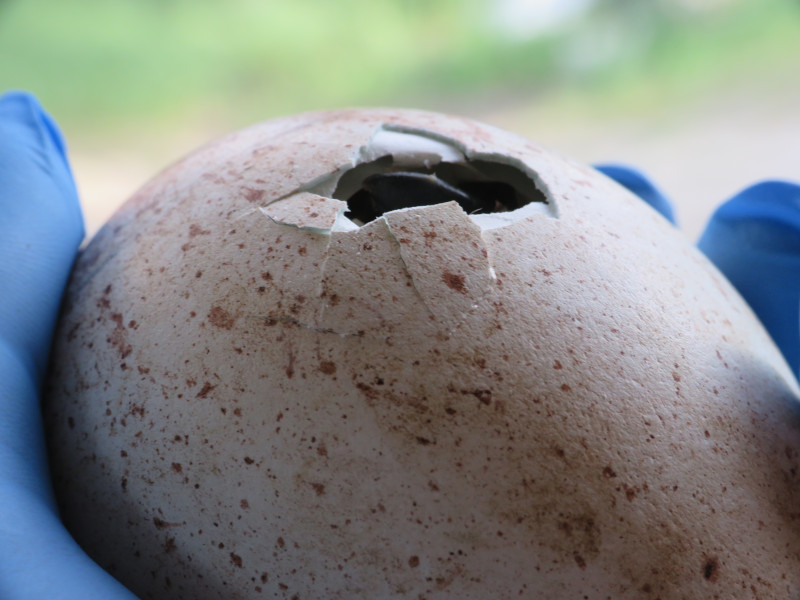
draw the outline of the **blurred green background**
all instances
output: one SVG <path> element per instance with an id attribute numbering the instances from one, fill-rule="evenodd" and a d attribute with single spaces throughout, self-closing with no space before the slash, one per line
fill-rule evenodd
<path id="1" fill-rule="evenodd" d="M 695 238 L 714 206 L 749 183 L 764 178 L 800 179 L 800 0 L 0 0 L 0 88 L 33 90 L 62 125 L 68 139 L 90 233 L 146 179 L 202 142 L 253 122 L 300 111 L 348 106 L 408 106 L 461 114 L 500 125 L 584 161 L 620 161 L 640 165 L 675 200 L 684 229 Z"/>

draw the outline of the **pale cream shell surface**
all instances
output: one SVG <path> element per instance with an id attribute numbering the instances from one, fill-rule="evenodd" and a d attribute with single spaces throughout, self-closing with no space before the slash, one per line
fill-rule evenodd
<path id="1" fill-rule="evenodd" d="M 369 110 L 308 114 L 262 124 L 207 146 L 155 178 L 119 211 L 78 258 L 54 350 L 46 412 L 54 477 L 65 522 L 90 555 L 142 598 L 453 599 L 784 599 L 800 597 L 799 413 L 797 384 L 772 342 L 735 291 L 681 234 L 645 204 L 603 176 L 511 134 L 454 117 L 411 111 Z M 353 164 L 378 130 L 387 126 L 429 133 L 479 156 L 494 156 L 524 167 L 548 197 L 548 211 L 483 231 L 456 203 L 392 212 L 353 231 L 332 230 L 345 204 L 308 190 L 313 183 Z"/>

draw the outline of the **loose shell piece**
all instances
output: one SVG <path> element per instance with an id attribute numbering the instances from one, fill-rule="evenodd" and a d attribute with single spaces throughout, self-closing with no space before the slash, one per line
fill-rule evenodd
<path id="1" fill-rule="evenodd" d="M 307 114 L 258 125 L 205 147 L 155 178 L 118 212 L 78 258 L 55 344 L 46 411 L 54 478 L 65 522 L 90 555 L 141 597 L 165 599 L 310 598 L 340 599 L 591 598 L 794 598 L 800 596 L 799 435 L 797 384 L 771 341 L 738 295 L 689 242 L 642 202 L 599 174 L 511 134 L 463 119 L 413 111 L 369 110 Z M 348 218 L 348 202 L 370 171 L 389 168 L 502 181 L 527 203 L 506 212 L 467 215 L 456 201 L 388 212 L 361 226 Z"/>

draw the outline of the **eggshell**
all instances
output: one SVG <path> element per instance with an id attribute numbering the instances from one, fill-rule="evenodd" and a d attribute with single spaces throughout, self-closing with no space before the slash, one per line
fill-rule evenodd
<path id="1" fill-rule="evenodd" d="M 797 598 L 800 594 L 799 386 L 772 342 L 738 294 L 683 236 L 643 202 L 598 173 L 509 133 L 464 119 L 416 111 L 356 110 L 299 115 L 259 125 L 210 144 L 154 178 L 121 209 L 83 251 L 75 267 L 55 345 L 45 409 L 55 484 L 65 523 L 91 556 L 142 598 L 197 598 L 622 599 Z M 346 202 L 331 197 L 332 187 L 352 167 L 388 153 L 400 161 L 486 159 L 513 166 L 541 190 L 547 201 L 498 215 L 469 216 L 454 202 L 394 211 L 360 227 L 343 217 Z"/>

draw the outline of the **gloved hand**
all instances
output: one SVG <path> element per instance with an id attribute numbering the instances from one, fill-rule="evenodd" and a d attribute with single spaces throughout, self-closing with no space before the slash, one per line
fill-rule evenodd
<path id="1" fill-rule="evenodd" d="M 674 225 L 678 225 L 672 203 L 643 173 L 629 166 L 613 164 L 594 165 L 596 169 L 638 196 Z"/>
<path id="2" fill-rule="evenodd" d="M 782 181 L 766 181 L 749 187 L 723 204 L 715 211 L 698 243 L 698 247 L 730 281 L 749 304 L 779 347 L 796 376 L 800 367 L 800 185 Z M 639 196 L 675 225 L 675 218 L 671 203 L 643 174 L 629 167 L 616 165 L 600 165 L 596 168 Z"/>
<path id="3" fill-rule="evenodd" d="M 698 246 L 734 285 L 760 318 L 797 376 L 800 365 L 800 251 L 800 185 L 782 181 L 767 181 L 749 187 L 719 207 L 700 238 Z"/>
<path id="4" fill-rule="evenodd" d="M 64 286 L 83 234 L 82 216 L 63 141 L 55 124 L 32 96 L 21 93 L 10 93 L 0 97 L 0 597 L 5 600 L 80 599 L 130 599 L 135 598 L 84 554 L 60 523 L 49 481 L 39 401 L 39 393 L 46 367 L 50 342 Z"/>

